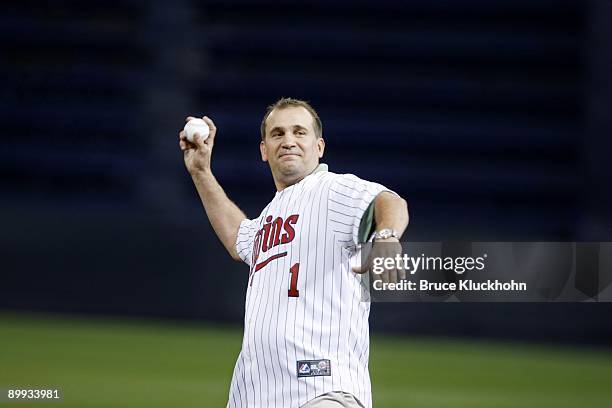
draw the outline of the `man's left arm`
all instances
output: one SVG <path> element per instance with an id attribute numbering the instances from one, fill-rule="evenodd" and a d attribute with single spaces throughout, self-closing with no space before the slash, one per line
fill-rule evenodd
<path id="1" fill-rule="evenodd" d="M 407 226 L 409 221 L 409 218 L 407 202 L 402 198 L 396 194 L 387 191 L 383 191 L 376 196 L 374 204 L 374 217 L 377 231 L 384 229 L 391 229 L 397 232 L 398 237 L 401 237 Z M 375 241 L 399 241 L 399 238 L 388 238 L 386 239 L 378 239 Z"/>
<path id="2" fill-rule="evenodd" d="M 383 191 L 377 195 L 374 201 L 374 215 L 375 231 L 379 231 L 385 229 L 391 229 L 395 231 L 400 238 L 407 227 L 409 220 L 408 207 L 406 201 L 396 194 L 387 191 Z M 352 267 L 355 273 L 364 273 L 369 270 L 372 257 L 393 257 L 402 251 L 399 238 L 391 237 L 386 239 L 380 238 L 376 238 L 371 252 L 365 265 Z M 382 280 L 389 281 L 396 281 L 405 278 L 405 271 L 394 271 L 384 276 Z M 375 245 L 380 242 L 387 242 L 390 244 L 382 245 Z"/>

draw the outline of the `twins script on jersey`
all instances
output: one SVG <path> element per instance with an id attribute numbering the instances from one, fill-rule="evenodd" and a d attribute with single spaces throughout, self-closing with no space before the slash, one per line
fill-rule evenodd
<path id="1" fill-rule="evenodd" d="M 328 173 L 325 165 L 321 165 L 311 175 L 277 193 L 258 218 L 241 222 L 236 244 L 239 255 L 250 267 L 246 296 L 244 337 L 232 378 L 228 407 L 297 407 L 322 394 L 333 391 L 344 391 L 352 394 L 366 407 L 371 407 L 371 393 L 368 369 L 369 347 L 369 333 L 368 320 L 370 304 L 362 301 L 359 277 L 350 268 L 359 261 L 356 249 L 362 216 L 377 194 L 388 189 L 381 185 L 362 180 L 353 175 Z"/>

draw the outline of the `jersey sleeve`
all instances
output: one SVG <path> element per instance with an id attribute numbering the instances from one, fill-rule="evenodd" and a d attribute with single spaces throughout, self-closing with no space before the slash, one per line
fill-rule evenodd
<path id="1" fill-rule="evenodd" d="M 252 255 L 252 251 L 254 238 L 256 231 L 257 219 L 252 220 L 248 219 L 244 219 L 241 223 L 238 232 L 235 247 L 238 254 L 241 259 L 251 267 Z"/>
<path id="2" fill-rule="evenodd" d="M 396 193 L 382 185 L 377 183 L 367 181 L 351 174 L 347 174 L 336 178 L 330 187 L 329 204 L 329 219 L 335 229 L 351 235 L 354 244 L 366 241 L 363 232 L 370 231 L 374 221 L 373 216 L 373 202 L 376 196 L 383 191 L 387 191 L 396 194 Z M 367 221 L 370 225 L 364 226 L 361 221 Z"/>

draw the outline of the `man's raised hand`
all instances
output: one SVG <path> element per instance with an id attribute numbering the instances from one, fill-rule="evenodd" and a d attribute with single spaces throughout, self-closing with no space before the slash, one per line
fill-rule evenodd
<path id="1" fill-rule="evenodd" d="M 185 166 L 192 176 L 200 172 L 210 172 L 211 164 L 211 157 L 217 129 L 213 121 L 209 117 L 205 116 L 201 118 L 209 125 L 210 132 L 208 137 L 205 141 L 197 132 L 194 136 L 192 143 L 188 140 L 184 130 L 179 133 L 179 145 L 184 155 Z M 195 118 L 190 116 L 185 119 L 187 123 L 191 119 Z"/>

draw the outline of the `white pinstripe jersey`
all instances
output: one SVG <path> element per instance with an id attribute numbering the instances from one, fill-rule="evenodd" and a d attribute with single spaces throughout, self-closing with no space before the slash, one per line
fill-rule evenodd
<path id="1" fill-rule="evenodd" d="M 377 194 L 387 189 L 381 185 L 365 181 L 353 175 L 328 173 L 324 164 L 300 182 L 277 193 L 258 218 L 241 222 L 236 244 L 239 255 L 251 267 L 247 286 L 243 344 L 233 373 L 228 402 L 228 407 L 297 407 L 322 394 L 333 391 L 344 391 L 352 394 L 367 407 L 371 407 L 371 390 L 368 370 L 369 344 L 368 320 L 370 304 L 362 301 L 359 278 L 351 269 L 359 257 L 355 247 L 362 216 Z M 326 371 L 325 362 L 320 376 L 298 376 L 298 360 L 329 360 L 330 370 Z M 301 367 L 306 371 L 311 372 L 309 367 Z"/>

